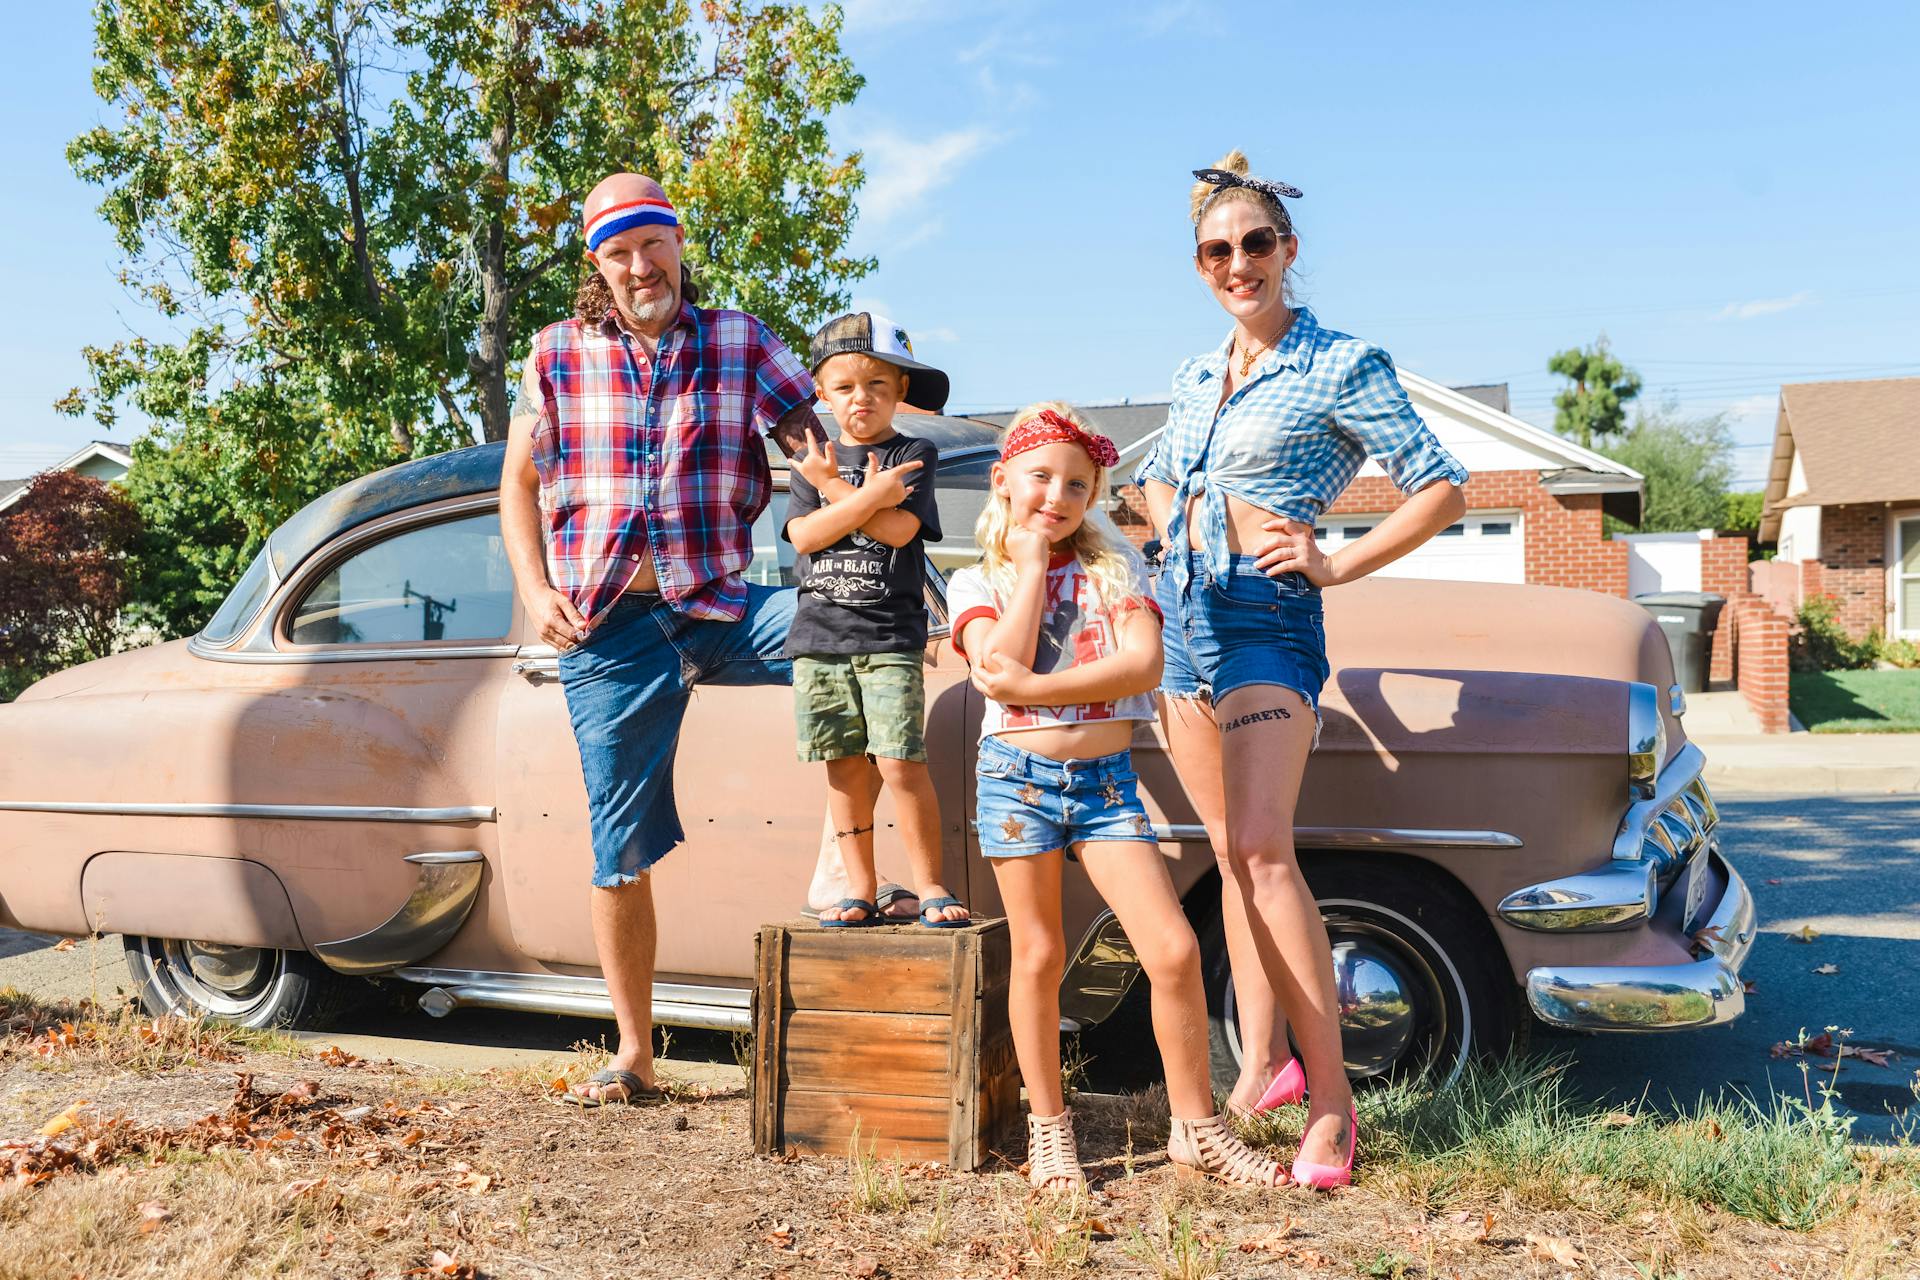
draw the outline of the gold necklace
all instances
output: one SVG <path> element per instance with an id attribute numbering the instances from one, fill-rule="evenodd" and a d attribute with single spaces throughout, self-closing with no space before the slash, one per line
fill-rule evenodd
<path id="1" fill-rule="evenodd" d="M 1247 376 L 1254 361 L 1258 356 L 1272 350 L 1274 346 L 1291 325 L 1291 312 L 1288 318 L 1271 340 L 1254 349 L 1249 349 L 1244 342 L 1239 343 L 1242 355 L 1237 375 L 1243 379 Z"/>

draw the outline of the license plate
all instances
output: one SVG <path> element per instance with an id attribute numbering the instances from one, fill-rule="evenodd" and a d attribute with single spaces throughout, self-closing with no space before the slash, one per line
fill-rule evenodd
<path id="1" fill-rule="evenodd" d="M 1682 929 L 1684 933 L 1691 934 L 1697 917 L 1704 904 L 1704 898 L 1709 878 L 1706 871 L 1710 859 L 1708 849 L 1702 846 L 1690 861 L 1685 871 L 1684 907 Z"/>

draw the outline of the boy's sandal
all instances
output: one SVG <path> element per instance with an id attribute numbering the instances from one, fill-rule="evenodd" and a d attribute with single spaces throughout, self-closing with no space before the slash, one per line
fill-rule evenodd
<path id="1" fill-rule="evenodd" d="M 1046 1118 L 1028 1114 L 1029 1145 L 1028 1168 L 1030 1183 L 1034 1188 L 1044 1190 L 1071 1190 L 1085 1187 L 1086 1179 L 1078 1157 L 1072 1126 L 1072 1108 L 1065 1108 L 1058 1116 Z"/>
<path id="2" fill-rule="evenodd" d="M 928 912 L 955 907 L 966 909 L 965 904 L 955 897 L 943 896 L 921 902 L 919 918 L 921 925 L 931 928 L 955 928 L 964 927 L 973 923 L 970 917 L 958 919 L 940 920 L 929 920 Z"/>
<path id="3" fill-rule="evenodd" d="M 1262 1187 L 1281 1186 L 1288 1181 L 1287 1174 L 1279 1162 L 1256 1152 L 1229 1130 L 1222 1115 L 1196 1120 L 1173 1118 L 1167 1153 L 1178 1177 L 1211 1179 L 1228 1185 Z"/>
<path id="4" fill-rule="evenodd" d="M 665 1101 L 668 1096 L 665 1090 L 645 1082 L 636 1074 L 628 1070 L 610 1068 L 597 1072 L 582 1084 L 601 1086 L 597 1096 L 590 1096 L 576 1092 L 571 1088 L 549 1096 L 549 1100 L 559 1105 L 594 1108 L 616 1105 L 638 1106 Z M 608 1087 L 617 1085 L 624 1090 L 624 1096 L 609 1096 Z"/>
<path id="5" fill-rule="evenodd" d="M 903 923 L 911 919 L 911 915 L 903 915 L 889 912 L 891 907 L 903 901 L 917 902 L 918 895 L 905 886 L 892 882 L 880 884 L 874 902 L 883 923 Z M 834 907 L 815 907 L 809 903 L 799 910 L 798 914 L 803 918 L 819 921 L 822 912 Z"/>
<path id="6" fill-rule="evenodd" d="M 852 920 L 843 918 L 835 920 L 819 919 L 820 926 L 824 928 L 856 928 L 873 926 L 884 923 L 878 909 L 872 901 L 847 898 L 841 900 L 832 908 L 844 912 L 857 909 L 865 913 L 862 919 Z"/>

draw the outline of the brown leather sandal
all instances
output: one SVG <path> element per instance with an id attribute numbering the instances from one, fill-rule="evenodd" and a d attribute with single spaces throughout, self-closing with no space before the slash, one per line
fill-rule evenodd
<path id="1" fill-rule="evenodd" d="M 1288 1183 L 1287 1174 L 1279 1162 L 1256 1152 L 1228 1128 L 1222 1115 L 1196 1120 L 1172 1119 L 1168 1153 L 1177 1177 L 1210 1179 L 1228 1185 L 1260 1187 L 1275 1187 Z"/>
<path id="2" fill-rule="evenodd" d="M 1067 1107 L 1057 1116 L 1046 1118 L 1028 1114 L 1029 1143 L 1028 1162 L 1030 1183 L 1036 1189 L 1069 1191 L 1086 1187 L 1085 1175 L 1078 1158 L 1072 1127 L 1072 1109 Z"/>

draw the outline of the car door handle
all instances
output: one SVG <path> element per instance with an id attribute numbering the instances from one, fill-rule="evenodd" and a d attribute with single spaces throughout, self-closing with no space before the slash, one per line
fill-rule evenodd
<path id="1" fill-rule="evenodd" d="M 545 645 L 529 645 L 520 649 L 520 655 L 512 665 L 512 672 L 537 685 L 546 680 L 559 680 L 558 652 Z"/>

